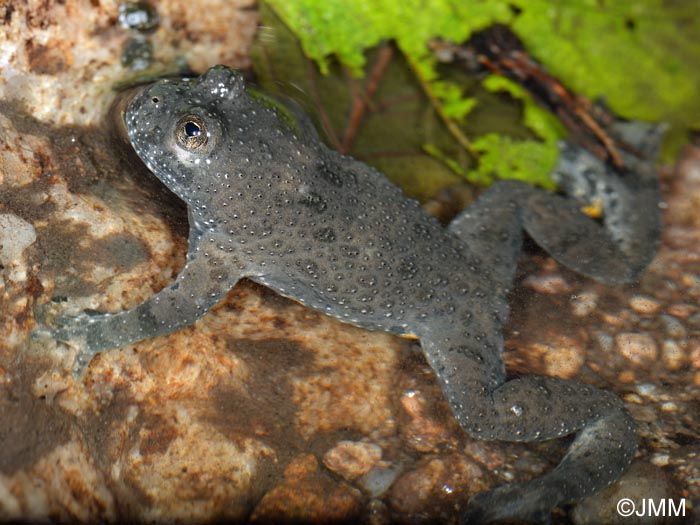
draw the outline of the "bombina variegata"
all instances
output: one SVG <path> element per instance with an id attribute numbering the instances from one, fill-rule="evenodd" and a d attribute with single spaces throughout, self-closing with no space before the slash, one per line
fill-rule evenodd
<path id="1" fill-rule="evenodd" d="M 524 232 L 564 265 L 612 285 L 637 278 L 652 257 L 659 228 L 657 179 L 650 166 L 624 153 L 635 173 L 606 169 L 596 157 L 565 146 L 556 172 L 564 195 L 556 195 L 519 182 L 498 182 L 444 229 L 377 170 L 325 147 L 304 115 L 283 109 L 246 86 L 239 72 L 217 65 L 200 77 L 160 81 L 140 89 L 125 109 L 124 122 L 131 144 L 146 166 L 188 206 L 190 231 L 187 263 L 172 284 L 130 311 L 70 318 L 51 335 L 79 347 L 75 370 L 82 371 L 94 354 L 188 326 L 205 314 L 244 276 L 328 315 L 361 327 L 417 337 L 460 426 L 470 435 L 486 440 L 537 441 L 577 433 L 568 453 L 554 470 L 530 482 L 509 484 L 471 498 L 462 522 L 483 522 L 508 517 L 545 522 L 554 506 L 588 496 L 618 478 L 636 451 L 636 433 L 632 419 L 616 396 L 583 383 L 551 377 L 528 376 L 509 380 L 504 369 L 502 329 L 508 315 L 506 296 L 514 274 Z M 576 195 L 599 201 L 605 216 L 597 222 L 580 212 Z M 650 133 L 638 133 L 639 148 Z"/>

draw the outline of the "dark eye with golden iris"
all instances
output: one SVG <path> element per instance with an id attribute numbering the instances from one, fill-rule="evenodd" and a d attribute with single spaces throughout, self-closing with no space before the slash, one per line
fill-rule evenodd
<path id="1" fill-rule="evenodd" d="M 175 127 L 175 136 L 178 143 L 182 148 L 188 151 L 195 152 L 202 150 L 206 146 L 208 139 L 208 133 L 205 121 L 197 115 L 190 114 L 181 118 L 177 123 Z"/>

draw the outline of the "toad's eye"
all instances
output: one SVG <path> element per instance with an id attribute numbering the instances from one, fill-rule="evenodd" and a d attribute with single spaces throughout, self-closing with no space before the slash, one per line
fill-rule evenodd
<path id="1" fill-rule="evenodd" d="M 179 146 L 188 151 L 193 152 L 199 152 L 203 150 L 207 143 L 209 135 L 205 121 L 197 115 L 189 114 L 180 119 L 175 126 L 175 137 Z"/>

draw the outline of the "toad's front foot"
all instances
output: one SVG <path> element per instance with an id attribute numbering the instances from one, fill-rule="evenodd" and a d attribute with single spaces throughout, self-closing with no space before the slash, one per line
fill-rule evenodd
<path id="1" fill-rule="evenodd" d="M 63 342 L 77 351 L 72 367 L 72 371 L 75 377 L 81 377 L 89 363 L 95 355 L 105 350 L 120 346 L 104 329 L 106 322 L 113 314 L 83 312 L 82 314 L 76 317 L 58 317 L 55 321 L 59 327 L 48 331 L 48 335 L 55 340 Z"/>

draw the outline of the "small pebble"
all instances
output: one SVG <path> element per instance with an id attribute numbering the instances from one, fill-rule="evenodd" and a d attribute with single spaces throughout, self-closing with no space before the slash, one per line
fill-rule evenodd
<path id="1" fill-rule="evenodd" d="M 665 314 L 664 313 L 661 317 L 662 322 L 667 333 L 671 337 L 675 339 L 685 339 L 687 336 L 687 331 L 683 324 L 677 317 Z"/>
<path id="2" fill-rule="evenodd" d="M 629 403 L 633 403 L 635 404 L 642 405 L 644 404 L 644 400 L 638 395 L 634 393 L 630 393 L 624 396 L 624 400 Z"/>
<path id="3" fill-rule="evenodd" d="M 147 69 L 151 65 L 153 58 L 153 45 L 149 40 L 141 36 L 134 38 L 130 38 L 125 42 L 121 57 L 121 65 L 133 71 L 141 71 Z"/>
<path id="4" fill-rule="evenodd" d="M 694 338 L 689 341 L 688 349 L 689 351 L 690 364 L 693 369 L 700 369 L 700 341 Z"/>
<path id="5" fill-rule="evenodd" d="M 700 278 L 696 275 L 692 273 L 684 273 L 681 278 L 681 281 L 684 286 L 688 288 L 694 288 L 700 285 Z"/>
<path id="6" fill-rule="evenodd" d="M 650 364 L 656 361 L 658 352 L 656 343 L 652 337 L 647 334 L 635 333 L 623 333 L 616 336 L 616 346 L 620 354 L 635 364 L 640 365 Z"/>
<path id="7" fill-rule="evenodd" d="M 670 458 L 669 454 L 655 454 L 650 458 L 650 462 L 654 465 L 660 467 L 666 467 L 670 462 Z"/>
<path id="8" fill-rule="evenodd" d="M 595 339 L 597 340 L 600 347 L 605 353 L 612 351 L 614 344 L 614 340 L 612 336 L 605 333 L 601 332 L 595 335 Z"/>
<path id="9" fill-rule="evenodd" d="M 123 28 L 146 33 L 154 30 L 158 27 L 159 21 L 157 13 L 153 7 L 146 2 L 127 2 L 119 5 L 119 14 L 118 19 Z"/>
<path id="10" fill-rule="evenodd" d="M 563 276 L 557 273 L 546 273 L 548 274 L 532 275 L 529 276 L 524 280 L 523 284 L 533 289 L 539 293 L 556 295 L 569 292 L 571 288 L 568 282 L 564 278 Z"/>
<path id="11" fill-rule="evenodd" d="M 392 467 L 376 466 L 357 480 L 358 485 L 373 498 L 379 497 L 387 491 L 392 485 L 400 472 L 399 468 Z"/>
<path id="12" fill-rule="evenodd" d="M 666 368 L 670 371 L 676 371 L 682 368 L 686 361 L 686 357 L 684 352 L 680 346 L 675 341 L 666 339 L 662 346 L 662 359 Z"/>
<path id="13" fill-rule="evenodd" d="M 607 324 L 613 327 L 617 327 L 621 326 L 625 324 L 624 314 L 621 312 L 614 314 L 605 312 L 601 312 L 601 317 L 605 324 Z"/>
<path id="14" fill-rule="evenodd" d="M 635 389 L 639 395 L 649 398 L 653 398 L 657 391 L 656 385 L 649 383 L 642 383 L 635 386 Z"/>
<path id="15" fill-rule="evenodd" d="M 366 516 L 362 523 L 367 523 L 367 525 L 390 525 L 392 522 L 390 511 L 385 503 L 378 499 L 373 499 L 367 504 L 366 511 Z"/>
<path id="16" fill-rule="evenodd" d="M 434 497 L 436 487 L 442 485 L 447 468 L 443 460 L 437 458 L 424 463 L 419 464 L 412 470 L 403 473 L 393 484 L 389 496 L 388 503 L 395 511 L 405 514 L 409 514 L 421 511 L 428 500 Z"/>
<path id="17" fill-rule="evenodd" d="M 650 315 L 655 313 L 659 309 L 660 305 L 659 301 L 649 297 L 641 295 L 635 295 L 629 300 L 629 304 L 632 309 L 636 312 L 641 314 Z"/>
<path id="18" fill-rule="evenodd" d="M 695 308 L 693 305 L 682 303 L 681 303 L 670 306 L 668 309 L 668 313 L 677 317 L 682 318 L 686 318 L 690 316 L 694 312 Z"/>
<path id="19" fill-rule="evenodd" d="M 571 305 L 573 314 L 578 317 L 584 317 L 592 313 L 596 309 L 598 298 L 598 294 L 594 292 L 583 292 L 572 297 Z"/>
<path id="20" fill-rule="evenodd" d="M 378 445 L 371 443 L 347 441 L 340 441 L 334 448 L 330 450 L 324 455 L 323 460 L 324 465 L 329 469 L 347 480 L 353 480 L 370 471 L 375 464 L 380 461 L 382 454 L 382 449 Z"/>
<path id="21" fill-rule="evenodd" d="M 636 381 L 636 377 L 634 373 L 629 370 L 625 370 L 627 371 L 622 371 L 618 376 L 618 382 L 622 384 L 630 384 L 635 382 Z"/>
<path id="22" fill-rule="evenodd" d="M 536 345 L 536 350 L 543 353 L 543 357 L 547 375 L 559 377 L 568 379 L 576 377 L 580 371 L 585 361 L 585 350 L 582 344 L 578 341 L 574 339 L 564 337 L 560 337 L 556 345 L 546 345 L 542 344 Z"/>
<path id="23" fill-rule="evenodd" d="M 696 327 L 700 327 L 700 312 L 694 314 L 688 318 L 688 323 L 692 326 Z"/>

